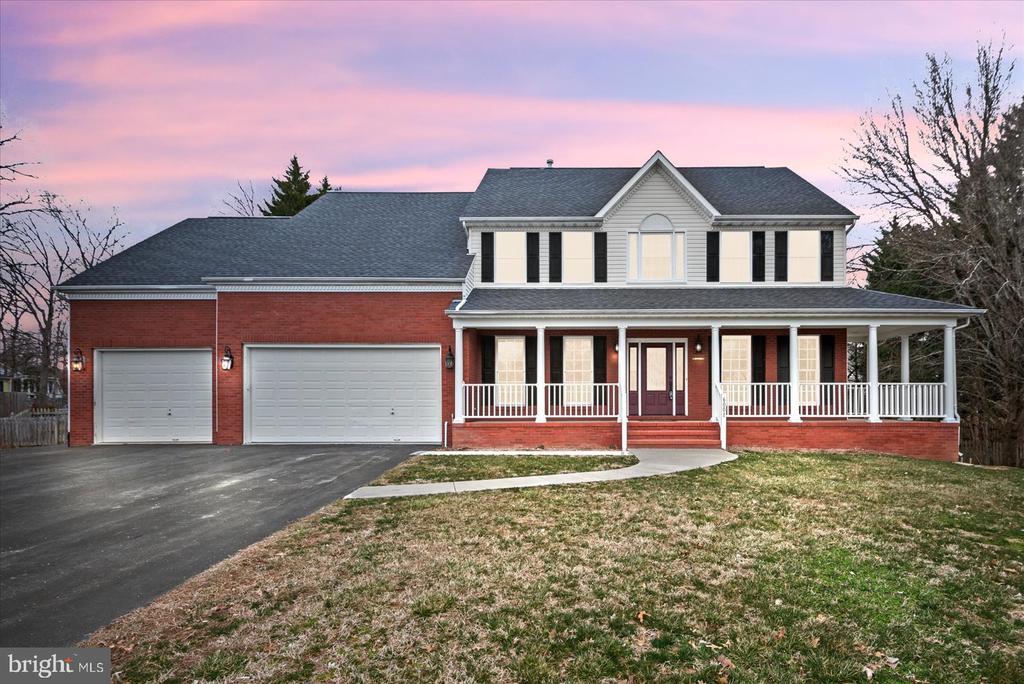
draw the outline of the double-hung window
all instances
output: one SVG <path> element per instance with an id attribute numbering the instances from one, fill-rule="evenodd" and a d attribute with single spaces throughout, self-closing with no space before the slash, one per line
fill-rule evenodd
<path id="1" fill-rule="evenodd" d="M 686 246 L 685 233 L 675 231 L 672 223 L 666 216 L 655 214 L 644 219 L 637 232 L 629 232 L 627 240 L 628 260 L 627 279 L 634 281 L 684 281 L 686 277 Z"/>
<path id="2" fill-rule="evenodd" d="M 816 335 L 798 336 L 798 378 L 800 385 L 800 406 L 813 406 L 818 404 L 820 373 L 820 337 Z"/>
<path id="3" fill-rule="evenodd" d="M 500 231 L 494 233 L 494 282 L 498 283 L 515 284 L 526 283 L 527 276 L 526 233 L 519 231 Z"/>
<path id="4" fill-rule="evenodd" d="M 593 403 L 594 364 L 593 355 L 593 337 L 587 336 L 565 336 L 563 343 L 563 363 L 564 405 L 588 405 Z"/>
<path id="5" fill-rule="evenodd" d="M 751 266 L 751 233 L 747 231 L 722 231 L 720 239 L 720 282 L 727 283 L 742 283 L 751 282 L 752 277 Z"/>
<path id="6" fill-rule="evenodd" d="M 819 231 L 803 230 L 791 230 L 788 236 L 788 281 L 793 282 L 800 282 L 809 283 L 820 282 L 820 275 L 821 235 Z"/>
<path id="7" fill-rule="evenodd" d="M 562 283 L 594 283 L 594 234 L 590 232 L 577 232 L 567 231 L 562 233 Z"/>
<path id="8" fill-rule="evenodd" d="M 525 338 L 521 336 L 496 336 L 495 341 L 495 404 L 501 406 L 522 406 L 527 403 Z"/>
<path id="9" fill-rule="evenodd" d="M 750 384 L 752 376 L 751 335 L 722 335 L 721 340 L 721 375 L 728 404 L 746 406 L 750 403 Z M 733 386 L 729 383 L 738 383 Z"/>

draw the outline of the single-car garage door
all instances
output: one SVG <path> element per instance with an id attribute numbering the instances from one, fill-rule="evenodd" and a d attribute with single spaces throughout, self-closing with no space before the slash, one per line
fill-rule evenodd
<path id="1" fill-rule="evenodd" d="M 109 443 L 148 442 L 212 442 L 212 354 L 210 350 L 106 350 L 97 353 L 98 379 L 96 389 L 96 442 Z"/>
<path id="2" fill-rule="evenodd" d="M 248 388 L 247 397 L 248 441 L 278 443 L 342 443 L 407 442 L 436 443 L 441 441 L 440 350 L 435 346 L 293 347 L 256 346 L 247 348 Z"/>

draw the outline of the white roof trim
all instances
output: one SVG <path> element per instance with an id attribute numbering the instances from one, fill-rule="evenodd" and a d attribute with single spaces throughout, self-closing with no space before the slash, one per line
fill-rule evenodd
<path id="1" fill-rule="evenodd" d="M 426 278 L 404 277 L 202 277 L 203 281 L 212 285 L 225 284 L 286 284 L 290 285 L 303 284 L 343 284 L 347 283 L 356 284 L 400 284 L 404 283 L 423 284 L 461 284 L 465 278 Z"/>
<path id="2" fill-rule="evenodd" d="M 548 222 L 552 223 L 563 222 L 577 222 L 582 221 L 599 223 L 601 221 L 594 216 L 527 216 L 523 217 L 511 216 L 496 216 L 492 217 L 460 217 L 460 221 L 467 222 L 479 222 L 483 223 L 498 222 Z"/>
<path id="3" fill-rule="evenodd" d="M 594 216 L 598 218 L 602 218 L 627 195 L 632 188 L 638 183 L 655 164 L 660 164 L 675 182 L 685 189 L 713 220 L 721 215 L 696 189 L 665 156 L 659 149 Z"/>

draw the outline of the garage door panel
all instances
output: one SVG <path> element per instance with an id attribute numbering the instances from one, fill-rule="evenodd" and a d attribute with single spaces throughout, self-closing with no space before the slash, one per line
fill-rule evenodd
<path id="1" fill-rule="evenodd" d="M 100 380 L 97 401 L 99 413 L 98 441 L 110 443 L 137 442 L 167 442 L 171 441 L 212 442 L 212 356 L 208 350 L 112 350 L 99 353 Z"/>
<path id="2" fill-rule="evenodd" d="M 440 442 L 441 401 L 440 394 L 440 354 L 437 348 L 382 347 L 369 348 L 255 347 L 248 352 L 250 442 L 388 442 L 399 441 Z"/>

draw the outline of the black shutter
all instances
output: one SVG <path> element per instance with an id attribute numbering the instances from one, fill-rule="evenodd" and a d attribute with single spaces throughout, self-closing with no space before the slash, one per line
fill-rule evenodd
<path id="1" fill-rule="evenodd" d="M 782 383 L 786 383 L 790 381 L 789 348 L 789 336 L 777 336 L 777 382 Z"/>
<path id="2" fill-rule="evenodd" d="M 607 282 L 607 233 L 601 232 L 594 233 L 594 282 Z"/>
<path id="3" fill-rule="evenodd" d="M 835 337 L 832 335 L 823 335 L 819 337 L 820 374 L 820 382 L 825 383 L 835 383 Z"/>
<path id="4" fill-rule="evenodd" d="M 551 232 L 549 235 L 549 282 L 561 282 L 562 278 L 562 237 L 560 232 Z"/>
<path id="5" fill-rule="evenodd" d="M 821 271 L 820 278 L 822 282 L 829 282 L 834 280 L 834 253 L 833 249 L 834 241 L 834 234 L 831 230 L 821 231 L 820 246 L 821 253 L 820 258 L 820 265 Z"/>
<path id="6" fill-rule="evenodd" d="M 495 381 L 495 337 L 491 335 L 483 335 L 479 337 L 481 353 L 481 382 L 485 384 L 493 384 Z"/>
<path id="7" fill-rule="evenodd" d="M 595 336 L 593 339 L 593 383 L 603 383 L 607 382 L 607 338 L 603 336 Z"/>
<path id="8" fill-rule="evenodd" d="M 753 255 L 752 280 L 755 282 L 763 282 L 765 279 L 765 231 L 755 231 L 752 233 Z"/>
<path id="9" fill-rule="evenodd" d="M 525 339 L 525 382 L 528 384 L 537 383 L 537 338 L 534 336 L 527 336 Z"/>
<path id="10" fill-rule="evenodd" d="M 712 352 L 714 346 L 711 340 L 714 334 L 712 331 L 712 335 L 709 338 L 707 353 L 709 361 L 708 384 L 708 402 L 710 406 L 713 402 L 712 391 L 712 380 L 715 375 L 713 371 L 715 364 L 720 364 L 718 359 L 713 357 Z"/>
<path id="11" fill-rule="evenodd" d="M 527 277 L 527 281 L 532 283 L 539 282 L 539 249 L 540 233 L 530 232 L 526 234 Z"/>
<path id="12" fill-rule="evenodd" d="M 561 384 L 563 381 L 563 338 L 560 336 L 552 336 L 550 339 L 550 370 L 549 375 L 551 384 Z"/>
<path id="13" fill-rule="evenodd" d="M 494 282 L 494 234 L 491 232 L 481 232 L 481 278 L 482 282 Z"/>
<path id="14" fill-rule="evenodd" d="M 778 282 L 786 282 L 788 279 L 788 233 L 785 231 L 775 231 L 775 255 L 774 259 L 775 271 L 774 281 Z"/>
<path id="15" fill-rule="evenodd" d="M 754 335 L 752 339 L 752 382 L 757 383 L 762 383 L 766 382 L 766 337 L 762 335 Z"/>
<path id="16" fill-rule="evenodd" d="M 706 278 L 707 282 L 719 282 L 719 276 L 720 234 L 716 232 L 707 232 L 706 262 Z"/>

